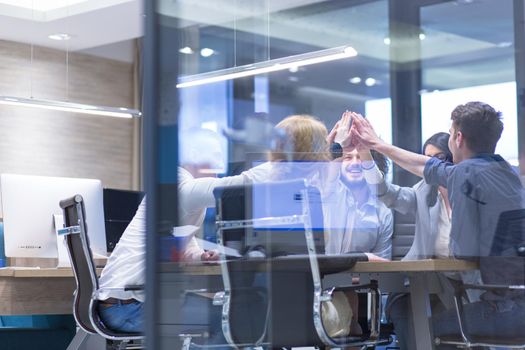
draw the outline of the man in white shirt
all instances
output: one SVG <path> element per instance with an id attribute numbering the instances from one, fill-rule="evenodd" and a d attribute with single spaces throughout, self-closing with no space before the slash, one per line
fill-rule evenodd
<path id="1" fill-rule="evenodd" d="M 99 311 L 101 318 L 107 327 L 117 331 L 130 332 L 141 332 L 143 328 L 143 312 L 145 297 L 144 291 L 125 291 L 110 288 L 122 288 L 128 285 L 143 285 L 145 281 L 146 201 L 146 196 L 141 203 L 134 217 L 120 239 L 102 272 L 99 282 L 101 289 L 107 289 L 99 294 Z M 220 149 L 220 144 L 215 133 L 205 130 L 191 133 L 191 146 L 186 151 L 189 156 L 181 157 L 181 162 L 185 168 L 178 168 L 179 222 L 181 226 L 188 225 L 201 226 L 204 220 L 205 208 L 215 206 L 213 192 L 214 188 L 222 186 L 240 185 L 251 181 L 246 172 L 237 176 L 219 178 L 201 177 L 209 173 L 208 169 L 218 169 L 222 167 L 220 154 L 209 151 Z M 206 261 L 219 259 L 216 251 L 204 251 L 198 244 L 196 238 L 192 236 L 182 255 L 182 260 L 189 261 Z M 256 169 L 251 172 L 257 174 Z"/>
<path id="2" fill-rule="evenodd" d="M 392 245 L 391 238 L 393 230 L 393 219 L 391 211 L 381 202 L 377 198 L 375 191 L 375 186 L 368 185 L 364 178 L 364 166 L 360 155 L 356 149 L 344 149 L 341 164 L 341 172 L 338 180 L 333 184 L 334 188 L 324 199 L 324 210 L 325 224 L 329 232 L 326 249 L 327 254 L 340 254 L 350 252 L 363 252 L 370 253 L 385 259 L 391 259 L 391 251 Z M 377 156 L 383 159 L 382 155 Z M 386 171 L 385 167 L 381 171 Z M 385 160 L 383 164 L 387 165 Z"/>

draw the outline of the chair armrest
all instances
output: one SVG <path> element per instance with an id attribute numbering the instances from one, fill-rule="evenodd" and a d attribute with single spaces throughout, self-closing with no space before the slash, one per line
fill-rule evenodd
<path id="1" fill-rule="evenodd" d="M 487 290 L 485 291 L 492 290 L 525 290 L 525 285 L 499 285 L 485 284 L 481 285 L 475 284 L 464 284 L 458 287 L 462 289 L 463 290 L 473 289 L 480 290 Z"/>
<path id="2" fill-rule="evenodd" d="M 339 291 L 343 292 L 348 291 L 365 290 L 365 289 L 377 292 L 379 292 L 378 288 L 378 284 L 376 280 L 373 280 L 369 282 L 371 283 L 365 284 L 359 284 L 351 285 L 337 286 L 326 289 L 323 292 L 323 299 L 328 300 L 330 300 L 334 292 Z"/>
<path id="3" fill-rule="evenodd" d="M 351 291 L 368 289 L 371 290 L 377 290 L 378 288 L 377 283 L 370 283 L 368 284 L 364 284 L 340 286 L 334 287 L 334 291 Z"/>

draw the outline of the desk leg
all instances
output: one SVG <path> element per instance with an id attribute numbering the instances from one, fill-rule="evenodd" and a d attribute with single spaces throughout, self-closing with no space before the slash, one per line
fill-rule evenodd
<path id="1" fill-rule="evenodd" d="M 433 332 L 430 318 L 431 316 L 430 300 L 427 285 L 427 280 L 425 274 L 421 273 L 409 274 L 410 288 L 410 298 L 414 323 L 414 326 L 416 346 L 418 350 L 427 350 L 434 349 Z"/>
<path id="2" fill-rule="evenodd" d="M 87 333 L 81 329 L 78 329 L 77 333 L 68 346 L 66 350 L 75 350 L 100 349 L 98 350 L 106 349 L 106 340 L 102 337 L 95 334 L 91 334 Z"/>

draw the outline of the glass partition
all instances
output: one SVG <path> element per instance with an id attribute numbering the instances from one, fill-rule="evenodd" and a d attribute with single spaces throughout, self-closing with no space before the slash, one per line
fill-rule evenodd
<path id="1" fill-rule="evenodd" d="M 479 152 L 465 156 L 453 128 L 453 139 L 431 143 L 436 149 L 421 147 L 432 134 L 451 131 L 451 113 L 457 105 L 481 100 L 503 113 L 504 130 L 495 152 L 510 162 L 510 198 L 504 211 L 519 208 L 521 184 L 517 190 L 523 119 L 519 111 L 521 80 L 516 73 L 516 1 L 428 1 L 358 0 L 352 1 L 286 0 L 157 1 L 150 8 L 150 71 L 156 75 L 146 95 L 151 111 L 145 130 L 148 197 L 153 201 L 148 213 L 148 230 L 155 233 L 148 239 L 149 293 L 152 298 L 147 317 L 150 341 L 157 349 L 191 344 L 220 347 L 354 346 L 378 343 L 389 346 L 379 333 L 380 307 L 392 292 L 411 292 L 405 309 L 414 319 L 417 349 L 435 346 L 428 311 L 435 300 L 424 279 L 436 272 L 467 270 L 475 277 L 483 257 L 489 256 L 502 203 L 492 205 L 479 222 L 462 210 L 453 195 L 421 181 L 424 162 L 414 169 L 381 142 L 443 160 L 475 158 Z M 490 228 L 489 241 L 463 255 L 458 253 L 468 242 L 457 236 L 460 229 L 468 230 L 483 221 Z M 396 334 L 393 339 L 405 347 L 409 334 Z M 396 287 L 384 283 L 383 298 L 378 292 L 386 278 L 392 278 Z M 469 259 L 443 266 L 452 257 Z M 394 265 L 395 259 L 420 265 Z M 372 128 L 380 139 L 366 135 Z M 400 191 L 389 184 L 409 186 Z M 411 175 L 393 162 L 418 175 Z M 412 153 L 414 162 L 423 161 Z M 488 201 L 476 197 L 477 204 Z M 337 132 L 329 133 L 338 122 Z"/>

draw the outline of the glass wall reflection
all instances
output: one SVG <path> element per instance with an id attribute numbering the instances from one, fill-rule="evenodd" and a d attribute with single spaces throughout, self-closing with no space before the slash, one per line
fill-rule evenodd
<path id="1" fill-rule="evenodd" d="M 403 6 L 387 0 L 371 1 L 270 0 L 188 1 L 158 1 L 160 56 L 159 175 L 160 194 L 157 200 L 160 254 L 160 291 L 158 320 L 162 348 L 182 343 L 221 347 L 360 346 L 364 345 L 393 346 L 409 349 L 427 349 L 435 345 L 431 329 L 437 337 L 461 336 L 453 301 L 453 294 L 468 284 L 499 285 L 503 290 L 465 291 L 463 328 L 474 341 L 495 345 L 513 338 L 517 329 L 504 312 L 525 313 L 524 294 L 505 285 L 523 285 L 524 189 L 519 177 L 523 175 L 523 122 L 517 93 L 525 83 L 516 75 L 517 33 L 515 1 L 407 1 Z M 499 311 L 486 323 L 501 333 L 480 328 L 475 315 Z M 428 286 L 441 285 L 439 291 Z"/>

